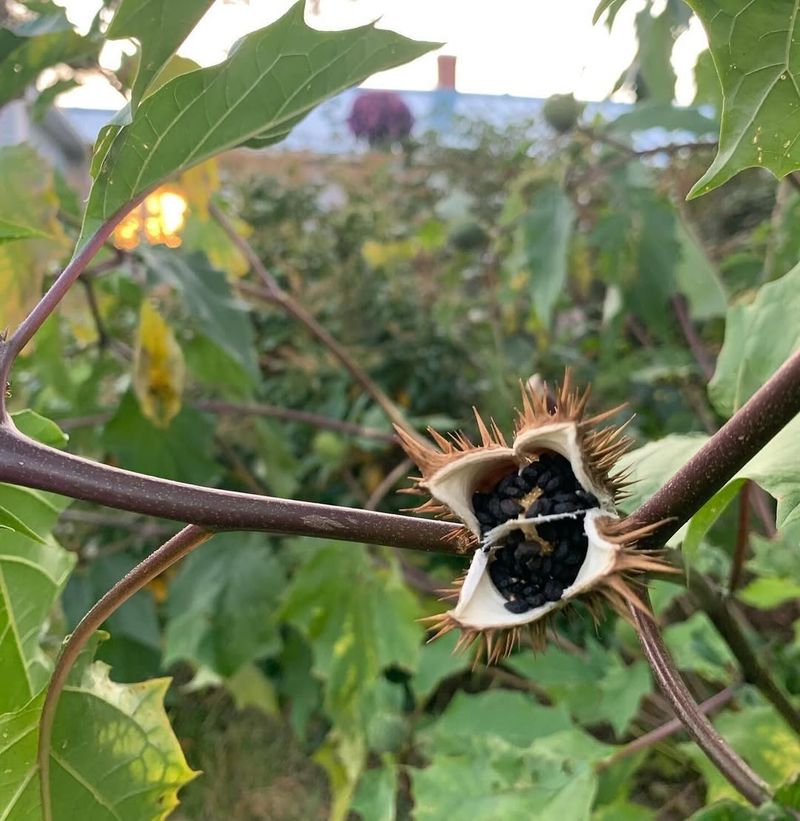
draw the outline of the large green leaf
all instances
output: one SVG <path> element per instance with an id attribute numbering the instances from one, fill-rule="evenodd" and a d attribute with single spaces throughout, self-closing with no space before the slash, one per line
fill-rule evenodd
<path id="1" fill-rule="evenodd" d="M 574 728 L 555 732 L 544 729 L 528 747 L 522 748 L 494 735 L 460 736 L 461 748 L 437 749 L 428 767 L 411 771 L 415 808 L 414 818 L 420 821 L 439 821 L 444 818 L 469 818 L 478 821 L 493 821 L 499 818 L 509 821 L 527 821 L 532 818 L 548 821 L 588 821 L 597 786 L 594 764 L 613 750 Z"/>
<path id="2" fill-rule="evenodd" d="M 696 197 L 721 185 L 742 169 L 750 167 L 764 167 L 780 178 L 800 167 L 800 146 L 797 139 L 800 129 L 800 55 L 796 41 L 800 27 L 796 3 L 780 0 L 687 0 L 705 27 L 715 65 L 722 86 L 723 98 L 719 151 L 712 165 L 691 190 L 689 197 Z"/>
<path id="3" fill-rule="evenodd" d="M 405 62 L 430 50 L 435 44 L 414 42 L 396 34 L 369 26 L 341 32 L 322 32 L 309 28 L 304 21 L 304 3 L 299 2 L 274 24 L 245 36 L 224 63 L 173 78 L 141 103 L 131 123 L 122 127 L 102 148 L 105 153 L 89 197 L 82 236 L 86 239 L 98 225 L 135 197 L 173 173 L 189 168 L 217 153 L 255 139 L 261 142 L 275 141 L 322 100 L 360 82 L 371 74 Z"/>
<path id="4" fill-rule="evenodd" d="M 523 219 L 521 226 L 521 234 L 526 264 L 529 270 L 531 296 L 536 315 L 545 325 L 549 325 L 553 309 L 566 284 L 568 254 L 575 216 L 575 210 L 569 197 L 559 185 L 552 183 L 544 187 L 536 193 L 532 200 L 529 212 Z"/>
<path id="5" fill-rule="evenodd" d="M 67 686 L 61 696 L 54 726 L 51 753 L 51 797 L 56 821 L 79 818 L 83 821 L 141 821 L 145 819 L 164 819 L 177 804 L 177 790 L 194 777 L 172 732 L 162 704 L 169 682 L 166 678 L 132 685 L 123 685 L 111 682 L 107 665 L 96 662 L 83 671 L 79 678 Z M 27 821 L 41 817 L 40 788 L 37 763 L 38 727 L 43 696 L 38 695 L 18 710 L 0 716 L 0 812 L 4 821 Z"/>
<path id="6" fill-rule="evenodd" d="M 46 681 L 49 675 L 49 663 L 39 647 L 40 632 L 75 562 L 74 556 L 53 542 L 34 541 L 10 530 L 0 530 L 0 682 L 0 713 L 15 710 L 27 703 Z"/>
<path id="7" fill-rule="evenodd" d="M 732 305 L 727 314 L 724 343 L 717 361 L 717 366 L 709 387 L 709 393 L 717 409 L 725 415 L 731 415 L 796 351 L 800 349 L 800 323 L 794 320 L 800 315 L 800 264 L 782 277 L 761 287 L 750 304 Z"/>
<path id="8" fill-rule="evenodd" d="M 508 664 L 534 682 L 557 704 L 566 706 L 577 720 L 589 725 L 609 722 L 618 736 L 622 735 L 638 711 L 641 698 L 652 690 L 648 667 L 641 660 L 625 666 L 616 654 L 593 642 L 587 642 L 585 655 L 569 653 L 557 647 L 551 647 L 541 654 L 520 653 L 510 658 Z"/>
<path id="9" fill-rule="evenodd" d="M 128 0 L 124 0 L 119 6 L 106 34 L 109 39 L 124 38 L 135 38 L 140 44 L 140 57 L 138 71 L 131 90 L 131 112 L 135 110 L 142 96 L 152 81 L 211 5 L 214 0 Z"/>
<path id="10" fill-rule="evenodd" d="M 4 219 L 0 219 L 0 243 L 23 239 L 27 239 L 46 236 L 43 232 L 38 229 L 18 224 Z"/>
<path id="11" fill-rule="evenodd" d="M 229 678 L 246 664 L 276 655 L 282 646 L 276 617 L 277 601 L 285 587 L 284 572 L 266 537 L 260 534 L 223 534 L 202 546 L 187 559 L 171 586 L 168 607 L 169 617 L 166 630 L 165 665 L 181 659 L 206 668 Z"/>
<path id="12" fill-rule="evenodd" d="M 661 14 L 654 17 L 648 6 L 636 16 L 636 27 L 639 44 L 638 60 L 640 76 L 637 80 L 637 90 L 638 98 L 667 106 L 673 101 L 676 76 L 670 60 L 674 43 L 674 22 L 669 3 Z"/>
<path id="13" fill-rule="evenodd" d="M 365 715 L 382 670 L 391 665 L 413 671 L 417 666 L 423 632 L 414 619 L 419 615 L 416 601 L 403 585 L 396 570 L 386 571 L 376 569 L 366 555 L 353 547 L 333 543 L 316 550 L 309 543 L 304 549 L 311 554 L 288 588 L 282 616 L 301 630 L 312 644 L 314 655 L 314 670 L 325 682 L 325 707 L 338 723 L 354 731 L 365 723 Z"/>

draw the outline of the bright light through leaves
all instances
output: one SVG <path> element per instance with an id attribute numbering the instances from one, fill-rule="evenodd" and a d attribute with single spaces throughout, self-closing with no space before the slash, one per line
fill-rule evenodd
<path id="1" fill-rule="evenodd" d="M 188 205 L 185 197 L 177 191 L 168 187 L 161 187 L 149 196 L 121 222 L 114 232 L 113 237 L 114 246 L 122 250 L 131 250 L 137 247 L 143 240 L 149 244 L 164 244 L 171 248 L 179 247 L 182 241 L 180 235 L 185 224 Z"/>

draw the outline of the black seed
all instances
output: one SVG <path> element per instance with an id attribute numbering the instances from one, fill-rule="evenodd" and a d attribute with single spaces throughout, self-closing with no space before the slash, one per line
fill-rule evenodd
<path id="1" fill-rule="evenodd" d="M 488 505 L 488 509 L 491 514 L 495 519 L 499 520 L 503 520 L 503 514 L 501 508 L 501 502 L 499 498 L 494 495 L 490 500 Z"/>
<path id="2" fill-rule="evenodd" d="M 525 480 L 530 483 L 534 483 L 536 482 L 540 472 L 540 468 L 538 462 L 532 462 L 523 469 L 520 475 Z"/>
<path id="3" fill-rule="evenodd" d="M 522 509 L 518 502 L 512 499 L 504 499 L 499 505 L 501 511 L 504 516 L 510 518 L 516 517 L 522 510 Z"/>
<path id="4" fill-rule="evenodd" d="M 582 553 L 576 552 L 572 552 L 567 556 L 565 560 L 567 565 L 576 566 L 582 564 L 585 558 L 585 551 Z"/>
<path id="5" fill-rule="evenodd" d="M 487 510 L 490 498 L 488 494 L 480 492 L 475 492 L 472 497 L 472 502 L 474 510 L 478 512 Z"/>
<path id="6" fill-rule="evenodd" d="M 522 562 L 527 561 L 538 555 L 539 551 L 539 546 L 535 542 L 529 541 L 523 541 L 517 548 L 515 553 L 517 561 Z"/>
<path id="7" fill-rule="evenodd" d="M 531 608 L 536 608 L 542 606 L 545 602 L 545 597 L 542 593 L 538 592 L 526 598 L 527 603 L 529 604 Z"/>
<path id="8" fill-rule="evenodd" d="M 480 524 L 490 527 L 495 523 L 495 519 L 490 512 L 481 510 L 476 512 L 476 516 Z"/>
<path id="9" fill-rule="evenodd" d="M 576 496 L 584 503 L 585 507 L 592 508 L 596 507 L 600 504 L 595 496 L 582 488 L 579 488 L 576 492 Z"/>
<path id="10" fill-rule="evenodd" d="M 549 555 L 542 558 L 541 571 L 542 575 L 548 575 L 552 568 L 552 559 Z"/>
<path id="11" fill-rule="evenodd" d="M 551 579 L 545 584 L 543 592 L 546 600 L 552 602 L 559 601 L 563 593 L 563 587 L 559 582 Z"/>
<path id="12" fill-rule="evenodd" d="M 570 513 L 574 512 L 579 509 L 577 504 L 573 501 L 565 501 L 556 503 L 553 507 L 553 512 L 556 514 L 566 513 Z"/>
<path id="13" fill-rule="evenodd" d="M 548 481 L 546 484 L 542 485 L 543 492 L 548 494 L 552 494 L 560 487 L 562 479 L 558 475 Z"/>
<path id="14" fill-rule="evenodd" d="M 543 499 L 539 498 L 530 505 L 527 510 L 525 514 L 527 518 L 533 518 L 537 516 L 541 515 L 542 500 Z"/>
<path id="15" fill-rule="evenodd" d="M 554 574 L 555 578 L 562 582 L 565 586 L 569 586 L 575 580 L 577 573 L 576 568 L 565 564 L 560 566 Z"/>
<path id="16" fill-rule="evenodd" d="M 527 602 L 519 600 L 513 600 L 505 603 L 504 606 L 508 611 L 514 614 L 520 614 L 526 612 L 531 609 Z"/>
<path id="17" fill-rule="evenodd" d="M 567 558 L 571 551 L 569 542 L 561 541 L 556 547 L 553 553 L 553 559 L 558 562 L 562 562 Z"/>
<path id="18" fill-rule="evenodd" d="M 506 545 L 510 547 L 514 547 L 520 544 L 524 539 L 524 535 L 522 531 L 517 529 L 518 530 L 513 530 L 507 534 L 506 539 Z"/>

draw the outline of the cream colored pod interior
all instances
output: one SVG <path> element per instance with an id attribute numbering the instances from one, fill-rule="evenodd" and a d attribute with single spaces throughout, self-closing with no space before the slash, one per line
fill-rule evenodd
<path id="1" fill-rule="evenodd" d="M 596 613 L 598 596 L 603 596 L 626 617 L 630 606 L 643 606 L 626 579 L 633 574 L 669 568 L 651 553 L 636 550 L 636 542 L 645 532 L 627 533 L 614 508 L 625 479 L 612 469 L 629 442 L 620 428 L 597 429 L 597 425 L 617 410 L 588 419 L 583 416 L 589 393 L 572 390 L 568 373 L 554 400 L 524 389 L 511 446 L 493 422 L 488 426 L 475 412 L 482 443 L 476 446 L 460 432 L 447 438 L 431 430 L 434 446 L 427 446 L 405 431 L 398 431 L 403 446 L 422 472 L 413 491 L 432 497 L 417 510 L 453 517 L 464 523 L 466 541 L 475 549 L 466 575 L 456 583 L 457 603 L 452 610 L 428 618 L 437 637 L 457 627 L 461 630 L 460 646 L 467 646 L 480 637 L 489 662 L 508 654 L 526 629 L 537 645 L 543 644 L 545 618 L 581 596 Z"/>

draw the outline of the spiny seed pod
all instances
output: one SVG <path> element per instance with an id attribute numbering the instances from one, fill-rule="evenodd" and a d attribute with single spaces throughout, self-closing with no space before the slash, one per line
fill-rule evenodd
<path id="1" fill-rule="evenodd" d="M 435 446 L 426 445 L 403 429 L 397 429 L 402 446 L 422 472 L 409 492 L 430 495 L 431 499 L 415 510 L 457 518 L 465 526 L 458 534 L 474 552 L 469 569 L 445 598 L 457 598 L 455 609 L 428 618 L 437 638 L 455 628 L 461 629 L 460 647 L 468 647 L 480 638 L 479 655 L 484 648 L 489 664 L 509 654 L 525 629 L 529 630 L 535 647 L 544 646 L 546 617 L 580 597 L 596 617 L 603 597 L 624 617 L 629 617 L 629 606 L 644 607 L 629 583 L 632 575 L 672 569 L 655 554 L 636 549 L 637 541 L 659 525 L 628 532 L 614 507 L 626 485 L 625 474 L 613 474 L 614 465 L 629 444 L 622 427 L 596 428 L 620 408 L 586 419 L 584 413 L 590 391 L 572 390 L 569 371 L 554 398 L 525 387 L 511 445 L 492 420 L 488 426 L 475 410 L 482 443 L 475 445 L 462 433 L 451 434 L 449 440 L 429 428 Z"/>

